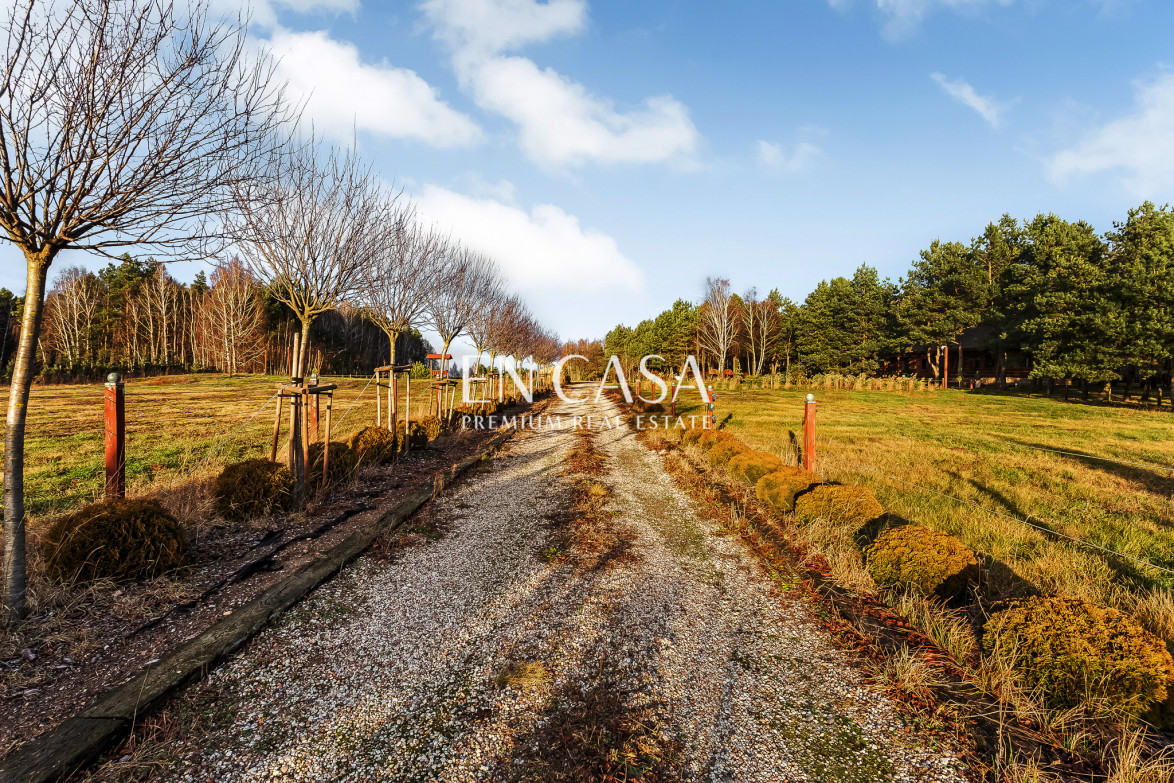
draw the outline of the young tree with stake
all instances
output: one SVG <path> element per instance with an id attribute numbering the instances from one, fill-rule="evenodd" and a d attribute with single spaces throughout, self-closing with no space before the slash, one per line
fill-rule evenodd
<path id="1" fill-rule="evenodd" d="M 62 250 L 86 250 L 114 257 L 117 248 L 146 246 L 160 256 L 209 253 L 206 241 L 220 235 L 219 227 L 209 219 L 229 205 L 232 188 L 255 177 L 262 154 L 284 131 L 283 101 L 266 60 L 246 56 L 246 32 L 240 24 L 213 21 L 199 0 L 183 14 L 171 4 L 140 0 L 75 0 L 45 3 L 23 0 L 6 12 L 0 99 L 0 229 L 25 257 L 27 285 L 24 310 L 9 396 L 5 436 L 3 617 L 12 622 L 25 614 L 26 594 L 23 464 L 27 404 L 42 316 L 46 274 Z"/>

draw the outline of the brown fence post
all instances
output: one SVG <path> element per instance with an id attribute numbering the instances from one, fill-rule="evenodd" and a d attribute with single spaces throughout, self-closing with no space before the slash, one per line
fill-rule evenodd
<path id="1" fill-rule="evenodd" d="M 674 418 L 676 415 L 676 386 L 675 381 L 671 386 L 671 414 Z"/>
<path id="2" fill-rule="evenodd" d="M 815 473 L 816 455 L 816 403 L 814 394 L 808 393 L 806 397 L 804 415 L 804 435 L 803 468 L 809 472 Z"/>
<path id="3" fill-rule="evenodd" d="M 105 495 L 106 501 L 125 498 L 125 411 L 124 386 L 118 373 L 109 373 L 104 389 L 105 407 L 105 464 L 106 472 Z"/>
<path id="4" fill-rule="evenodd" d="M 709 429 L 716 429 L 716 399 L 712 385 L 709 385 L 706 391 L 708 400 L 707 405 L 707 414 L 709 421 Z"/>

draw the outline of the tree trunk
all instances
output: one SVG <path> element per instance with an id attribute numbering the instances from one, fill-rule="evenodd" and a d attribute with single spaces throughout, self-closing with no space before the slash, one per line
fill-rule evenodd
<path id="1" fill-rule="evenodd" d="M 312 317 L 309 317 L 301 319 L 301 341 L 299 353 L 296 358 L 297 364 L 297 370 L 296 377 L 305 379 L 306 373 L 306 367 L 309 356 L 309 333 L 312 322 Z"/>
<path id="2" fill-rule="evenodd" d="M 45 253 L 38 257 L 27 257 L 27 283 L 20 337 L 16 354 L 8 404 L 5 441 L 4 508 L 5 553 L 4 558 L 5 581 L 3 619 L 9 623 L 19 620 L 26 612 L 25 519 L 23 489 L 24 445 L 28 399 L 33 375 L 35 354 L 42 318 L 46 278 L 52 255 Z"/>

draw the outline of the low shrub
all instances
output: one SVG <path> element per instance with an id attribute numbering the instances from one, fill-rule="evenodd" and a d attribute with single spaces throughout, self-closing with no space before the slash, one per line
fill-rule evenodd
<path id="1" fill-rule="evenodd" d="M 733 437 L 719 440 L 714 446 L 709 449 L 709 461 L 714 467 L 725 468 L 731 458 L 739 454 L 751 452 L 749 448 L 739 440 Z"/>
<path id="2" fill-rule="evenodd" d="M 370 426 L 354 432 L 346 441 L 348 447 L 354 452 L 356 460 L 360 465 L 373 464 L 386 464 L 393 459 L 397 450 L 397 435 L 385 427 Z"/>
<path id="3" fill-rule="evenodd" d="M 933 596 L 948 600 L 962 595 L 970 581 L 979 579 L 980 571 L 975 555 L 957 539 L 945 533 L 914 525 L 905 525 L 884 530 L 864 552 L 867 570 L 877 584 L 883 587 L 898 587 L 907 586 L 924 596 Z"/>
<path id="4" fill-rule="evenodd" d="M 809 489 L 818 480 L 812 473 L 793 467 L 785 466 L 760 478 L 756 485 L 756 497 L 775 514 L 783 514 L 794 510 L 796 495 Z"/>
<path id="5" fill-rule="evenodd" d="M 267 459 L 256 458 L 228 465 L 214 481 L 212 494 L 215 511 L 226 519 L 239 521 L 266 515 L 275 511 L 288 509 L 292 503 L 294 479 L 287 467 Z"/>
<path id="6" fill-rule="evenodd" d="M 691 427 L 683 430 L 681 438 L 684 444 L 695 444 L 702 435 L 704 433 L 709 431 L 699 427 Z"/>
<path id="7" fill-rule="evenodd" d="M 1174 673 L 1174 662 L 1164 643 L 1121 612 L 1068 596 L 1020 598 L 996 606 L 984 626 L 982 644 L 988 654 L 998 654 L 1011 662 L 1030 684 L 1040 689 L 1053 708 L 1075 707 L 1090 699 L 1101 700 L 1116 709 L 1139 716 L 1150 706 L 1167 700 L 1169 683 Z"/>
<path id="8" fill-rule="evenodd" d="M 795 514 L 801 521 L 809 521 L 819 518 L 829 521 L 857 526 L 863 526 L 875 521 L 884 515 L 884 509 L 870 492 L 865 488 L 848 485 L 833 485 L 825 484 L 816 487 L 798 497 L 795 503 Z"/>
<path id="9" fill-rule="evenodd" d="M 353 477 L 358 467 L 357 454 L 345 443 L 332 440 L 329 444 L 329 463 L 327 467 L 329 472 L 326 478 L 326 487 L 323 486 L 323 462 L 324 450 L 322 442 L 313 442 L 309 448 L 309 460 L 306 467 L 306 484 L 312 490 L 317 491 L 346 482 Z"/>
<path id="10" fill-rule="evenodd" d="M 440 418 L 433 416 L 425 416 L 418 422 L 423 431 L 427 441 L 430 442 L 439 438 L 443 431 L 443 423 Z"/>
<path id="11" fill-rule="evenodd" d="M 137 498 L 95 503 L 58 519 L 45 534 L 42 545 L 47 570 L 53 578 L 63 582 L 88 581 L 104 578 L 125 581 L 153 578 L 182 566 L 187 558 L 187 536 L 184 527 L 154 499 Z"/>
<path id="12" fill-rule="evenodd" d="M 748 451 L 734 455 L 727 464 L 726 469 L 731 476 L 752 486 L 756 486 L 758 482 L 762 477 L 783 467 L 782 461 L 776 456 L 768 452 L 754 451 Z"/>
<path id="13" fill-rule="evenodd" d="M 719 439 L 719 433 L 713 430 L 702 430 L 700 435 L 695 439 L 695 445 L 704 450 L 707 450 L 717 443 Z"/>

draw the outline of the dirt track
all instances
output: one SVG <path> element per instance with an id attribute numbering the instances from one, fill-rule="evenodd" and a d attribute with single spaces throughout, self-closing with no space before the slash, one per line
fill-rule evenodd
<path id="1" fill-rule="evenodd" d="M 111 763 L 96 774 L 106 780 L 133 775 L 133 762 L 154 756 L 153 780 L 517 780 L 582 779 L 583 769 L 623 769 L 623 759 L 599 757 L 598 736 L 623 736 L 630 780 L 644 768 L 656 780 L 819 781 L 941 781 L 962 779 L 956 758 L 905 726 L 885 696 L 867 684 L 849 655 L 836 649 L 799 598 L 780 593 L 739 544 L 704 520 L 651 453 L 628 430 L 603 427 L 591 435 L 604 460 L 609 526 L 624 551 L 586 561 L 550 549 L 559 520 L 569 512 L 573 477 L 565 475 L 564 460 L 578 438 L 571 417 L 591 413 L 596 427 L 617 413 L 607 402 L 551 408 L 563 425 L 522 433 L 494 463 L 435 501 L 421 521 L 416 543 L 389 557 L 367 556 L 254 641 L 163 717 L 179 737 L 170 749 L 146 747 L 124 763 Z"/>

